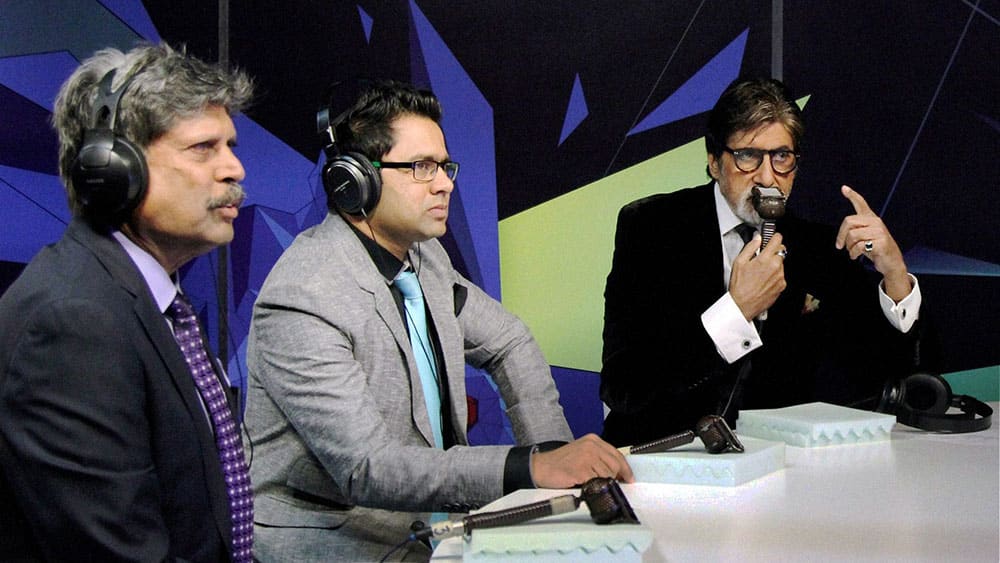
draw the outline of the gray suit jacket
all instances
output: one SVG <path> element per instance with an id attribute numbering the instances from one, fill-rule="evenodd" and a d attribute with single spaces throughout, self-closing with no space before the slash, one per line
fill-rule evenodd
<path id="1" fill-rule="evenodd" d="M 263 285 L 255 306 L 248 347 L 249 389 L 245 423 L 253 449 L 252 478 L 255 487 L 256 555 L 263 560 L 376 560 L 408 536 L 410 524 L 430 511 L 464 511 L 501 497 L 508 446 L 468 447 L 465 363 L 490 372 L 507 406 L 518 444 L 572 439 L 548 365 L 525 325 L 489 296 L 454 270 L 445 249 L 435 240 L 422 243 L 411 254 L 441 346 L 457 445 L 445 451 L 435 449 L 415 361 L 404 323 L 387 284 L 350 226 L 337 214 L 329 214 L 323 223 L 300 234 L 279 260 Z M 464 307 L 456 314 L 456 296 L 465 294 Z"/>

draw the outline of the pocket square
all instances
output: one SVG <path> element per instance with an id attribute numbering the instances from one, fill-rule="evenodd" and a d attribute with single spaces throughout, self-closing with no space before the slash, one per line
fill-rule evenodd
<path id="1" fill-rule="evenodd" d="M 469 289 L 462 285 L 456 283 L 453 286 L 454 309 L 455 317 L 459 316 L 465 304 Z"/>
<path id="2" fill-rule="evenodd" d="M 803 305 L 801 312 L 802 315 L 806 315 L 814 312 L 818 309 L 820 304 L 820 300 L 811 295 L 811 294 L 806 293 Z"/>

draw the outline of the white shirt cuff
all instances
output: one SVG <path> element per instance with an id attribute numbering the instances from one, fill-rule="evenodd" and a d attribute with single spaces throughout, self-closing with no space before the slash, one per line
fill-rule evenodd
<path id="1" fill-rule="evenodd" d="M 758 333 L 752 322 L 746 320 L 742 312 L 736 304 L 731 295 L 727 292 L 701 315 L 701 321 L 707 333 L 713 341 L 720 356 L 731 364 L 750 352 L 762 346 L 762 342 Z"/>
<path id="2" fill-rule="evenodd" d="M 884 291 L 884 280 L 879 284 L 878 289 L 880 304 L 886 318 L 895 328 L 903 333 L 907 333 L 919 317 L 919 312 L 922 299 L 917 279 L 912 274 L 908 274 L 913 287 L 910 293 L 897 304 Z"/>

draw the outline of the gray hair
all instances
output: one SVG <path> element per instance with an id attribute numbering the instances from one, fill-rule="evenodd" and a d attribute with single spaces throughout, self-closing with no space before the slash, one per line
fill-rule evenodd
<path id="1" fill-rule="evenodd" d="M 124 53 L 112 47 L 98 51 L 80 65 L 61 87 L 55 100 L 52 124 L 59 136 L 59 172 L 67 191 L 71 210 L 76 214 L 81 210 L 71 180 L 72 165 L 82 145 L 85 130 L 94 125 L 94 107 L 97 102 L 99 83 L 110 70 L 116 70 L 111 91 L 116 91 L 127 79 L 131 81 L 119 104 L 114 133 L 125 138 L 143 151 L 154 141 L 171 129 L 177 120 L 196 116 L 211 106 L 223 107 L 231 116 L 241 111 L 249 104 L 253 91 L 253 81 L 242 71 L 230 71 L 218 65 L 210 64 L 188 55 L 183 48 L 176 50 L 165 44 L 144 44 Z"/>

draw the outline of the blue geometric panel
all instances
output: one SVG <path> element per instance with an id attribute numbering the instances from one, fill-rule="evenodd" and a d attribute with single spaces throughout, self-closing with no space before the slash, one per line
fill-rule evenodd
<path id="1" fill-rule="evenodd" d="M 0 251 L 0 260 L 11 262 L 27 263 L 42 246 L 56 241 L 62 234 L 70 218 L 65 192 L 57 176 L 19 169 L 0 166 L 0 224 L 4 225 Z"/>
<path id="2" fill-rule="evenodd" d="M 15 55 L 67 51 L 78 60 L 86 58 L 98 50 L 111 45 L 126 51 L 142 38 L 157 43 L 160 39 L 141 2 L 130 0 L 107 1 L 103 4 L 95 0 L 85 0 L 54 3 L 29 0 L 5 0 L 2 5 L 3 17 L 3 31 L 0 35 L 0 57 Z"/>
<path id="3" fill-rule="evenodd" d="M 54 174 L 58 167 L 58 139 L 49 125 L 50 112 L 4 86 L 0 85 L 0 108 L 2 108 L 2 119 L 0 119 L 0 165 L 4 165 L 43 173 Z"/>
<path id="4" fill-rule="evenodd" d="M 588 433 L 600 434 L 603 429 L 603 422 L 604 418 L 603 405 L 599 397 L 600 375 L 594 372 L 556 366 L 552 366 L 552 375 L 560 395 L 559 400 L 566 419 L 576 438 Z"/>
<path id="5" fill-rule="evenodd" d="M 505 413 L 506 408 L 497 392 L 496 387 L 490 379 L 472 369 L 467 367 L 466 391 L 470 404 L 470 417 L 472 424 L 468 429 L 468 437 L 470 445 L 508 445 L 516 443 L 509 419 Z"/>
<path id="6" fill-rule="evenodd" d="M 452 158 L 462 164 L 456 190 L 462 190 L 462 207 L 476 213 L 460 216 L 449 214 L 449 226 L 464 220 L 471 240 L 455 240 L 468 266 L 476 265 L 478 271 L 470 271 L 473 280 L 494 298 L 500 299 L 499 248 L 497 225 L 496 180 L 493 110 L 481 92 L 415 3 L 410 1 L 412 16 L 430 86 L 440 100 L 444 108 L 442 123 Z"/>
<path id="7" fill-rule="evenodd" d="M 727 85 L 739 75 L 749 29 L 747 28 L 725 48 L 688 80 L 628 133 L 629 136 L 706 111 L 712 108 Z"/>
<path id="8" fill-rule="evenodd" d="M 156 29 L 143 6 L 141 1 L 131 0 L 99 0 L 103 5 L 138 34 L 152 42 L 159 42 L 161 39 Z"/>
<path id="9" fill-rule="evenodd" d="M 0 147 L 0 164 L 51 174 L 57 174 L 57 160 L 58 142 L 57 137 L 49 122 L 53 102 L 60 85 L 78 65 L 78 61 L 65 51 L 44 54 L 6 57 L 0 60 Z"/>
<path id="10" fill-rule="evenodd" d="M 366 41 L 370 42 L 371 36 L 371 32 L 373 20 L 365 11 L 361 6 L 357 6 L 362 25 L 365 33 Z"/>
<path id="11" fill-rule="evenodd" d="M 43 108 L 51 111 L 56 93 L 64 81 L 79 65 L 79 61 L 68 52 L 60 50 L 56 52 L 18 56 L 12 56 L 0 59 L 0 83 Z"/>
<path id="12" fill-rule="evenodd" d="M 909 271 L 915 274 L 969 276 L 1000 277 L 1000 265 L 922 246 L 916 246 L 906 252 L 904 257 Z"/>
<path id="13" fill-rule="evenodd" d="M 564 120 L 562 131 L 560 137 L 559 142 L 560 146 L 563 142 L 587 116 L 589 112 L 582 88 L 579 75 L 578 73 L 575 77 L 570 99 Z"/>
<path id="14" fill-rule="evenodd" d="M 313 193 L 308 189 L 310 177 L 315 171 L 316 165 L 291 148 L 258 124 L 244 115 L 238 115 L 234 120 L 238 137 L 238 145 L 235 152 L 241 160 L 246 171 L 245 187 L 248 195 L 244 205 L 257 205 L 294 214 L 307 209 L 312 205 L 318 205 L 326 212 L 325 198 L 317 202 Z M 299 230 L 305 227 L 300 223 Z"/>

